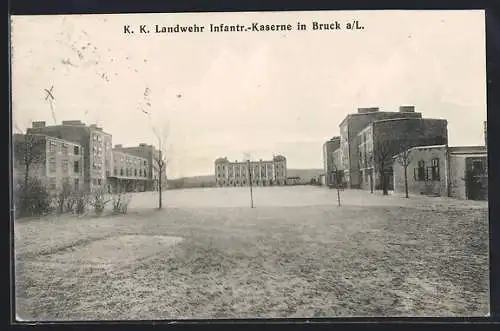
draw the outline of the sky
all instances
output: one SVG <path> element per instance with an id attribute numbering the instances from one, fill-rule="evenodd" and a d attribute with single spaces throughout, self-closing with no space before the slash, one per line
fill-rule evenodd
<path id="1" fill-rule="evenodd" d="M 448 119 L 449 145 L 480 145 L 484 142 L 483 123 L 486 119 L 486 77 L 484 11 L 374 11 L 352 12 L 325 11 L 311 12 L 74 15 L 68 16 L 12 16 L 11 58 L 12 68 L 12 119 L 16 128 L 24 130 L 34 121 L 46 121 L 48 125 L 78 118 L 88 124 L 96 123 L 113 135 L 113 144 L 133 146 L 143 142 L 162 146 L 167 149 L 169 177 L 213 174 L 214 159 L 226 156 L 231 160 L 241 160 L 249 156 L 253 159 L 271 159 L 274 153 L 286 156 L 288 168 L 322 168 L 322 143 L 339 133 L 339 123 L 350 113 L 355 113 L 358 107 L 377 107 L 385 111 L 396 111 L 400 105 L 414 105 L 425 117 Z M 249 25 L 254 22 L 261 24 L 293 24 L 293 31 L 156 34 L 124 34 L 124 24 L 134 28 L 140 24 L 155 26 L 229 24 Z M 312 31 L 312 21 L 320 23 L 340 22 L 342 30 Z M 365 29 L 347 30 L 344 25 L 355 20 Z M 295 29 L 298 21 L 309 26 L 305 32 Z M 54 100 L 50 104 L 45 89 L 51 89 Z"/>

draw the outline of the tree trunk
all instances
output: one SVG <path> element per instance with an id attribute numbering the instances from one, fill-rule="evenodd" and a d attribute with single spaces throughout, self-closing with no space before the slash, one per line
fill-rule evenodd
<path id="1" fill-rule="evenodd" d="M 337 194 L 338 206 L 342 205 L 341 204 L 340 195 L 340 188 L 338 184 L 337 185 Z"/>
<path id="2" fill-rule="evenodd" d="M 387 186 L 385 172 L 384 170 L 380 170 L 381 184 L 384 196 L 388 195 L 388 191 Z"/>
<path id="3" fill-rule="evenodd" d="M 29 171 L 29 165 L 26 161 L 25 168 L 23 188 L 23 193 L 26 197 L 27 191 L 28 193 Z"/>
<path id="4" fill-rule="evenodd" d="M 23 182 L 23 187 L 21 193 L 22 195 L 19 206 L 15 207 L 19 210 L 15 212 L 17 212 L 19 216 L 24 216 L 28 209 L 29 204 L 28 197 L 29 187 L 28 189 L 29 181 L 29 164 L 27 161 L 25 165 L 25 170 Z"/>
<path id="5" fill-rule="evenodd" d="M 371 169 L 370 172 L 370 190 L 373 195 L 374 188 L 373 179 L 373 169 Z"/>
<path id="6" fill-rule="evenodd" d="M 405 193 L 405 197 L 408 198 L 409 198 L 408 185 L 407 168 L 407 166 L 404 166 L 404 177 Z"/>
<path id="7" fill-rule="evenodd" d="M 158 184 L 159 196 L 159 209 L 162 209 L 162 177 L 161 172 L 162 174 L 162 170 L 160 167 Z"/>

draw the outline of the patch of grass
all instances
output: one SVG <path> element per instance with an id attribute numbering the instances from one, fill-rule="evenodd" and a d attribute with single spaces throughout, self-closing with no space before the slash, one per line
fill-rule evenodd
<path id="1" fill-rule="evenodd" d="M 167 209 L 160 212 L 127 215 L 83 222 L 19 223 L 17 241 L 21 251 L 31 252 L 44 245 L 58 247 L 55 238 L 74 238 L 73 242 L 97 235 L 117 236 L 127 234 L 181 236 L 184 241 L 138 260 L 109 267 L 73 264 L 61 266 L 40 261 L 36 256 L 22 255 L 18 261 L 17 278 L 18 315 L 31 319 L 142 319 L 324 317 L 347 316 L 481 316 L 488 313 L 488 221 L 486 208 L 468 208 L 466 204 L 446 204 L 437 211 L 427 208 L 421 199 L 415 206 L 331 206 L 299 207 Z"/>

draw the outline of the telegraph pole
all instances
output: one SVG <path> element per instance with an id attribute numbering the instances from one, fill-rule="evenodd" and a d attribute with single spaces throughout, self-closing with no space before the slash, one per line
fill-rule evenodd
<path id="1" fill-rule="evenodd" d="M 159 168 L 158 181 L 159 201 L 159 209 L 162 209 L 162 179 L 163 169 L 164 165 L 163 160 L 162 150 L 160 148 L 159 152 L 158 167 Z"/>
<path id="2" fill-rule="evenodd" d="M 248 168 L 248 172 L 249 176 L 248 177 L 249 179 L 250 195 L 251 208 L 254 208 L 253 197 L 252 179 L 252 176 L 250 160 L 247 160 Z"/>

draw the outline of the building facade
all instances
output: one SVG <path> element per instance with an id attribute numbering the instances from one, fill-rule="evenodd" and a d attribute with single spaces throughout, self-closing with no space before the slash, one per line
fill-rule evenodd
<path id="1" fill-rule="evenodd" d="M 344 171 L 344 180 L 348 188 L 361 188 L 360 168 L 359 167 L 358 134 L 371 123 L 378 120 L 401 118 L 422 118 L 422 114 L 415 111 L 414 106 L 401 106 L 397 112 L 392 112 L 380 111 L 378 107 L 364 108 L 358 108 L 358 112 L 354 114 L 350 114 L 339 124 L 340 134 L 340 149 L 341 167 Z"/>
<path id="2" fill-rule="evenodd" d="M 237 186 L 247 186 L 251 185 L 258 186 L 263 186 L 286 185 L 287 171 L 286 162 L 286 158 L 280 155 L 272 157 L 274 159 L 263 161 L 264 160 L 255 161 L 231 162 L 226 158 L 218 158 L 215 162 L 215 176 L 216 186 L 220 187 Z"/>
<path id="3" fill-rule="evenodd" d="M 146 184 L 146 191 L 152 191 L 157 190 L 159 185 L 159 179 L 160 173 L 157 161 L 159 157 L 159 152 L 153 145 L 149 144 L 142 143 L 137 146 L 125 147 L 122 145 L 115 145 L 114 150 L 141 157 L 147 160 L 148 166 L 149 168 L 147 172 L 148 177 Z M 165 189 L 167 188 L 167 182 L 166 169 L 162 169 L 162 188 Z"/>
<path id="4" fill-rule="evenodd" d="M 335 136 L 323 144 L 323 165 L 325 174 L 324 181 L 323 185 L 331 186 L 335 184 L 334 177 L 334 171 L 335 167 L 334 156 L 334 152 L 340 148 L 340 136 Z"/>
<path id="5" fill-rule="evenodd" d="M 73 121 L 63 121 L 61 125 L 47 126 L 45 122 L 33 122 L 32 127 L 27 130 L 27 134 L 41 134 L 61 139 L 80 145 L 84 152 L 83 158 L 84 162 L 83 168 L 84 174 L 84 188 L 88 190 L 105 187 L 108 185 L 107 180 L 107 176 L 111 174 L 113 166 L 112 163 L 112 138 L 111 134 L 104 132 L 103 129 L 95 125 L 88 125 L 78 120 Z"/>
<path id="6" fill-rule="evenodd" d="M 446 145 L 448 141 L 447 125 L 447 121 L 442 119 L 414 118 L 398 118 L 394 119 L 381 120 L 372 122 L 359 132 L 356 140 L 357 146 L 357 154 L 359 187 L 363 189 L 377 190 L 383 188 L 382 180 L 385 180 L 385 187 L 389 190 L 393 190 L 393 157 L 403 151 L 416 146 Z"/>
<path id="7" fill-rule="evenodd" d="M 111 186 L 112 191 L 116 192 L 123 191 L 127 192 L 136 191 L 146 191 L 148 182 L 148 178 L 150 169 L 150 165 L 147 159 L 142 157 L 120 151 L 121 150 L 113 150 L 113 170 L 108 179 L 108 181 Z"/>
<path id="8" fill-rule="evenodd" d="M 449 147 L 441 144 L 436 146 L 421 146 L 410 148 L 407 153 L 408 159 L 406 170 L 406 179 L 409 194 L 450 197 L 461 199 L 488 200 L 488 167 L 486 146 Z M 394 180 L 394 193 L 405 194 L 405 165 L 399 162 L 393 162 Z"/>
<path id="9" fill-rule="evenodd" d="M 67 185 L 77 191 L 81 190 L 84 186 L 84 171 L 83 167 L 84 161 L 84 150 L 82 146 L 73 142 L 39 134 L 15 134 L 13 137 L 13 149 L 14 153 L 13 168 L 13 173 L 14 185 L 20 185 L 26 179 L 34 178 L 40 180 L 47 188 L 50 194 L 55 194 L 61 191 L 63 185 Z"/>

